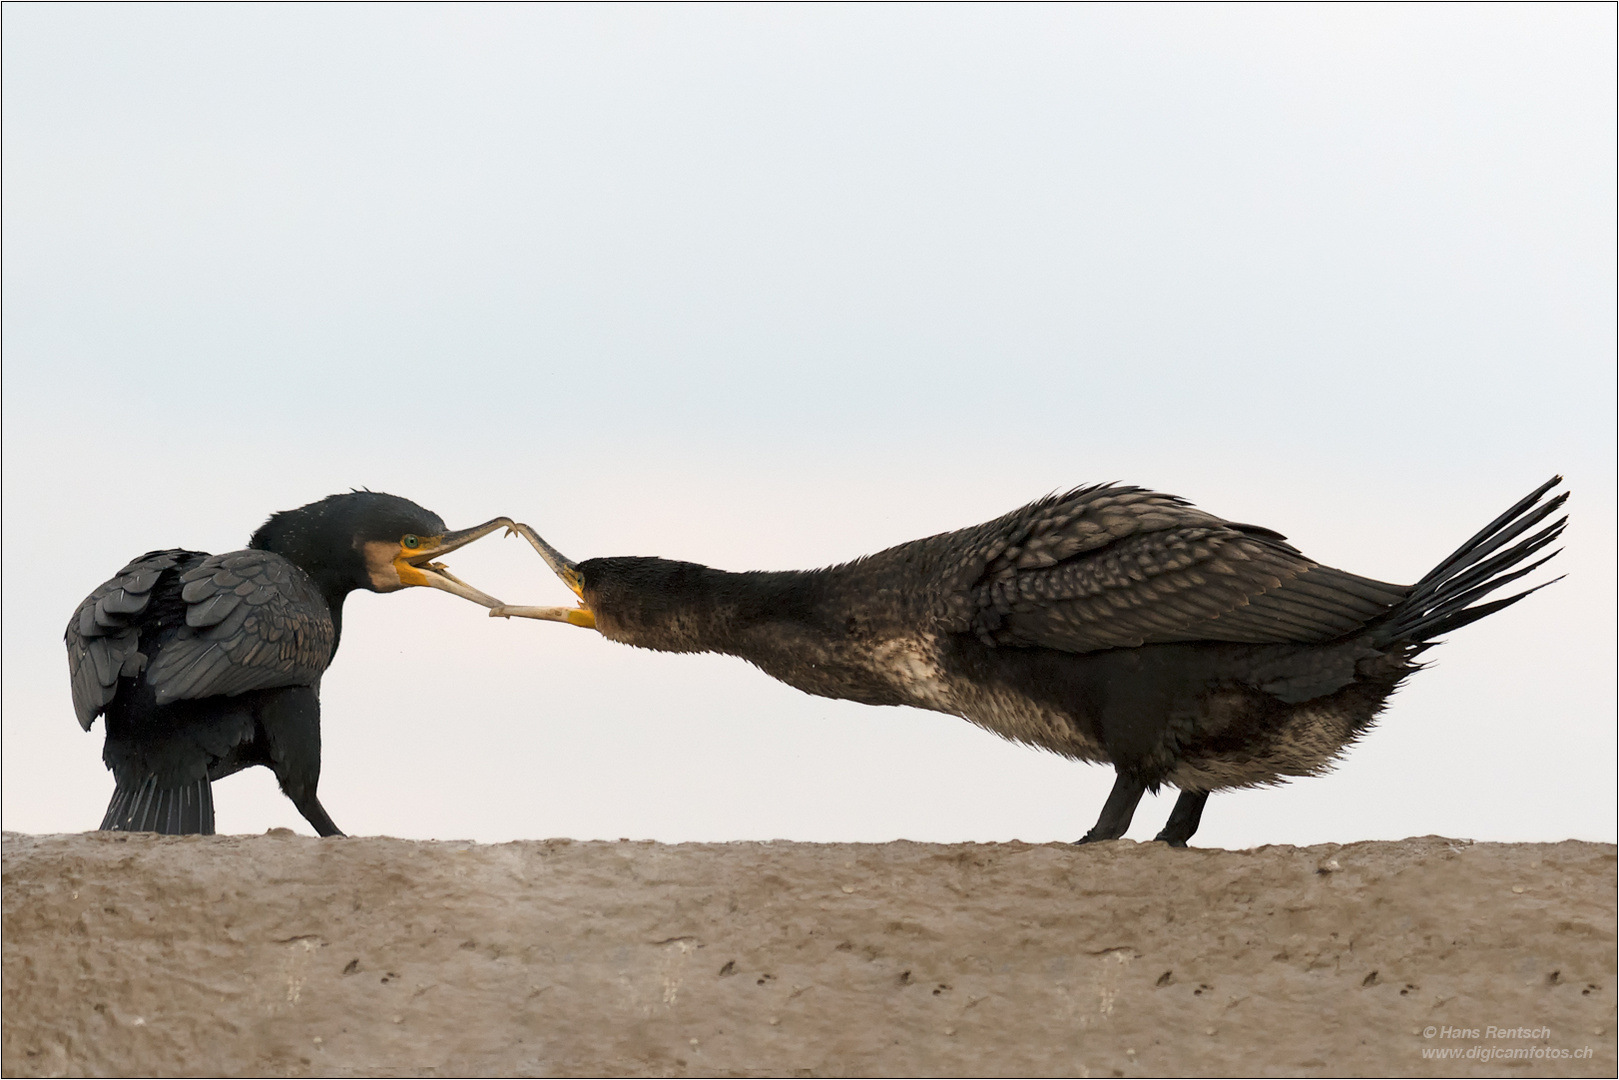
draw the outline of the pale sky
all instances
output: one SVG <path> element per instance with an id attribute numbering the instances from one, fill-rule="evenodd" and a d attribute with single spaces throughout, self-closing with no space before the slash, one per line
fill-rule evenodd
<path id="1" fill-rule="evenodd" d="M 77 728 L 61 634 L 77 602 L 134 555 L 159 547 L 234 550 L 269 513 L 361 485 L 413 498 L 460 528 L 503 513 L 528 522 L 569 557 L 651 553 L 740 570 L 819 566 L 995 516 L 1052 490 L 1109 479 L 1174 492 L 1221 516 L 1275 528 L 1324 564 L 1409 583 L 1538 482 L 1561 471 L 1573 492 L 1558 585 L 1450 637 L 1332 776 L 1211 798 L 1196 844 L 1230 847 L 1446 834 L 1488 840 L 1615 839 L 1614 14 L 1613 6 L 46 6 L 4 7 L 4 827 L 35 833 L 95 828 L 113 789 L 95 730 Z M 517 838 L 1072 841 L 1094 822 L 1113 772 L 1007 743 L 949 715 L 812 699 L 731 658 L 644 654 L 561 624 L 490 620 L 474 605 L 426 589 L 349 599 L 342 648 L 324 682 L 324 806 L 348 833 L 497 841 Z M 563 588 L 521 541 L 488 539 L 447 560 L 461 577 L 513 603 L 565 603 Z M 260 768 L 215 785 L 219 831 L 311 830 Z M 1174 792 L 1143 802 L 1130 837 L 1155 835 Z"/>

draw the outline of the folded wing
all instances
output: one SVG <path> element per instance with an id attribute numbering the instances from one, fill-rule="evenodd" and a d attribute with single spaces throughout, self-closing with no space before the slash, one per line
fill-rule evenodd
<path id="1" fill-rule="evenodd" d="M 211 557 L 179 575 L 180 595 L 186 606 L 184 626 L 164 645 L 146 675 L 160 705 L 179 700 L 238 694 L 255 689 L 314 684 L 329 663 L 335 639 L 335 629 L 328 606 L 306 574 L 282 556 L 267 551 L 245 550 Z"/>
<path id="2" fill-rule="evenodd" d="M 114 698 L 119 677 L 139 675 L 148 659 L 139 649 L 142 623 L 150 623 L 153 596 L 165 574 L 207 557 L 204 553 L 175 549 L 151 552 L 137 558 L 90 594 L 75 610 L 64 635 L 68 654 L 73 702 L 79 722 L 85 731 Z"/>
<path id="3" fill-rule="evenodd" d="M 1358 630 L 1403 600 L 1410 590 L 1325 567 L 1307 558 L 1269 529 L 1229 522 L 1195 509 L 1178 498 L 1127 487 L 1091 487 L 1047 499 L 985 526 L 979 564 L 960 567 L 957 590 L 948 606 L 959 627 L 997 645 L 1038 646 L 1076 652 L 1199 640 L 1254 643 L 1327 641 Z"/>

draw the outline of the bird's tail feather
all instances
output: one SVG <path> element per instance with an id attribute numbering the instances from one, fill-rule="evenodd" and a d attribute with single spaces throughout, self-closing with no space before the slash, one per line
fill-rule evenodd
<path id="1" fill-rule="evenodd" d="M 213 834 L 215 830 L 211 784 L 207 778 L 175 787 L 159 788 L 156 775 L 149 775 L 137 786 L 116 788 L 100 829 L 118 831 L 147 831 L 168 834 Z"/>
<path id="2" fill-rule="evenodd" d="M 1556 555 L 1556 550 L 1527 565 L 1518 565 L 1558 539 L 1567 523 L 1566 515 L 1524 537 L 1565 504 L 1567 491 L 1543 502 L 1543 497 L 1563 481 L 1559 475 L 1542 485 L 1481 530 L 1423 578 L 1376 629 L 1375 643 L 1381 646 L 1404 642 L 1422 646 L 1449 632 L 1510 605 L 1551 582 L 1546 582 L 1506 598 L 1475 604 L 1480 599 L 1512 581 L 1520 579 Z"/>

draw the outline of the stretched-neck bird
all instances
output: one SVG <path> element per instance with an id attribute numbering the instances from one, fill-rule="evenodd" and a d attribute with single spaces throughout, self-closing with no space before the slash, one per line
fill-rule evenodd
<path id="1" fill-rule="evenodd" d="M 653 650 L 734 654 L 804 692 L 876 705 L 906 705 L 953 714 L 1009 739 L 1116 769 L 1115 785 L 1083 842 L 1122 837 L 1144 792 L 1169 784 L 1181 793 L 1158 839 L 1182 847 L 1196 831 L 1209 793 L 1320 774 L 1369 729 L 1390 696 L 1439 637 L 1516 602 L 1535 589 L 1488 601 L 1483 598 L 1534 570 L 1557 552 L 1529 561 L 1561 534 L 1567 518 L 1543 524 L 1566 500 L 1555 477 L 1515 504 L 1413 585 L 1390 584 L 1320 565 L 1268 528 L 1223 520 L 1177 497 L 1130 486 L 1091 485 L 1037 501 L 984 524 L 907 543 L 843 565 L 808 571 L 729 573 L 698 564 L 647 557 L 608 557 L 572 563 L 525 525 L 516 526 L 579 599 L 577 607 L 494 607 L 491 616 L 522 616 L 592 628 L 611 640 Z"/>

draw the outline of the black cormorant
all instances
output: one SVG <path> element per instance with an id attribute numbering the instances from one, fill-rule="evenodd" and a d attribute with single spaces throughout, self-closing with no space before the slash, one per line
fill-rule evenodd
<path id="1" fill-rule="evenodd" d="M 359 490 L 272 515 L 252 536 L 247 549 L 218 555 L 178 549 L 149 552 L 132 561 L 79 605 L 65 633 L 75 711 L 85 731 L 104 713 L 106 736 L 103 757 L 117 784 L 100 829 L 213 834 L 211 782 L 254 764 L 272 767 L 283 792 L 321 836 L 342 835 L 316 797 L 320 769 L 319 684 L 339 644 L 343 599 L 356 588 L 389 593 L 412 585 L 439 588 L 492 608 L 500 602 L 462 582 L 433 559 L 511 523 L 503 517 L 468 530 L 448 532 L 439 516 L 402 497 Z"/>
<path id="2" fill-rule="evenodd" d="M 1116 768 L 1116 782 L 1085 842 L 1122 837 L 1143 793 L 1169 783 L 1181 792 L 1159 839 L 1181 847 L 1196 832 L 1208 793 L 1323 773 L 1367 729 L 1434 639 L 1517 601 L 1535 589 L 1483 603 L 1481 598 L 1551 558 L 1523 564 L 1560 535 L 1567 518 L 1536 528 L 1565 502 L 1566 493 L 1541 501 L 1562 479 L 1553 478 L 1500 516 L 1413 586 L 1393 585 L 1312 562 L 1271 529 L 1222 520 L 1174 497 L 1131 486 L 1090 486 L 1046 498 L 982 525 L 907 543 L 847 564 L 814 571 L 729 573 L 690 563 L 643 557 L 567 560 L 526 526 L 516 526 L 581 601 L 575 608 L 497 607 L 490 612 L 591 626 L 610 639 L 649 649 L 733 654 L 811 695 L 950 712 L 1012 740 Z"/>

